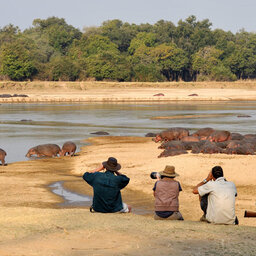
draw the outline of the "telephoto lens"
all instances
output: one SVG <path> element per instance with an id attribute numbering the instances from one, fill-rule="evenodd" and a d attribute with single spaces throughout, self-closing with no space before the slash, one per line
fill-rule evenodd
<path id="1" fill-rule="evenodd" d="M 160 178 L 160 174 L 157 172 L 152 172 L 150 175 L 151 179 L 155 179 Z"/>

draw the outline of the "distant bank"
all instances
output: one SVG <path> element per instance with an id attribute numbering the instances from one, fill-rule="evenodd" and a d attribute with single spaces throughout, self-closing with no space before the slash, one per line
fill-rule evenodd
<path id="1" fill-rule="evenodd" d="M 16 103 L 56 102 L 132 102 L 141 102 L 164 103 L 178 101 L 230 101 L 256 101 L 256 81 L 252 80 L 247 81 L 225 82 L 163 82 L 159 83 L 139 82 L 96 82 L 92 81 L 80 82 L 43 82 L 39 81 L 27 82 L 0 81 L 0 103 Z"/>

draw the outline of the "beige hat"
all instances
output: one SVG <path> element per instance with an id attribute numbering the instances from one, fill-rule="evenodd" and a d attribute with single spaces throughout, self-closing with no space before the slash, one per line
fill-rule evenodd
<path id="1" fill-rule="evenodd" d="M 179 176 L 179 174 L 177 173 L 175 173 L 175 168 L 176 167 L 172 166 L 167 165 L 164 170 L 164 171 L 158 173 L 162 176 L 164 176 L 173 178 L 177 176 Z"/>

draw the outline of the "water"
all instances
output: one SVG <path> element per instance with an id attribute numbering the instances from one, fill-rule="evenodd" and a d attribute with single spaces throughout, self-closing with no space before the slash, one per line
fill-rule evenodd
<path id="1" fill-rule="evenodd" d="M 63 182 L 61 181 L 53 183 L 49 187 L 51 188 L 52 192 L 59 196 L 61 196 L 64 200 L 64 202 L 59 205 L 61 206 L 91 206 L 92 202 L 92 198 L 88 196 L 79 194 L 65 189 L 63 187 Z"/>
<path id="2" fill-rule="evenodd" d="M 164 129 L 174 127 L 185 127 L 193 131 L 200 128 L 207 127 L 212 127 L 216 129 L 223 129 L 244 134 L 249 133 L 255 133 L 256 119 L 255 111 L 256 109 L 256 102 L 217 102 L 212 103 L 201 103 L 143 104 L 78 104 L 74 103 L 66 104 L 0 104 L 0 148 L 3 148 L 7 153 L 6 159 L 7 163 L 26 160 L 25 155 L 30 148 L 39 144 L 51 143 L 55 143 L 61 146 L 65 141 L 72 140 L 78 145 L 78 151 L 83 144 L 80 140 L 99 135 L 92 135 L 91 132 L 101 131 L 105 131 L 114 136 L 143 136 L 149 132 L 158 132 Z M 151 120 L 150 118 L 157 116 L 182 116 L 178 119 L 173 119 Z M 200 118 L 196 117 L 187 119 L 181 117 L 188 115 L 215 115 L 213 116 Z M 250 118 L 238 118 L 237 115 L 250 115 Z"/>

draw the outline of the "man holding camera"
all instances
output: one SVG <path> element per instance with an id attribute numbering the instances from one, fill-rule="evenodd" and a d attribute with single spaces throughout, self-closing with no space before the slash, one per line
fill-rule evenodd
<path id="1" fill-rule="evenodd" d="M 219 166 L 214 166 L 206 178 L 192 189 L 194 194 L 199 194 L 200 204 L 201 208 L 204 213 L 200 220 L 205 221 L 212 223 L 219 224 L 238 224 L 238 220 L 235 214 L 235 197 L 237 196 L 237 192 L 236 187 L 234 183 L 226 180 L 223 176 L 223 169 Z"/>
<path id="2" fill-rule="evenodd" d="M 156 178 L 159 180 L 155 184 L 153 190 L 153 194 L 155 198 L 155 214 L 154 219 L 159 220 L 184 220 L 179 210 L 179 199 L 178 201 L 179 192 L 182 191 L 179 181 L 174 180 L 175 177 L 179 176 L 175 171 L 175 166 L 166 166 L 164 171 L 157 173 L 154 175 L 151 174 L 151 178 Z"/>
<path id="3" fill-rule="evenodd" d="M 117 159 L 113 157 L 109 157 L 107 161 L 103 162 L 99 167 L 92 171 L 84 173 L 83 178 L 87 183 L 93 187 L 94 194 L 93 199 L 93 203 L 91 208 L 91 212 L 93 211 L 97 212 L 108 213 L 121 212 L 126 213 L 131 211 L 131 207 L 126 204 L 122 202 L 122 199 L 120 190 L 124 188 L 128 184 L 130 179 L 126 176 L 120 173 L 121 165 L 117 161 Z M 104 172 L 99 172 L 105 169 L 107 170 Z"/>

